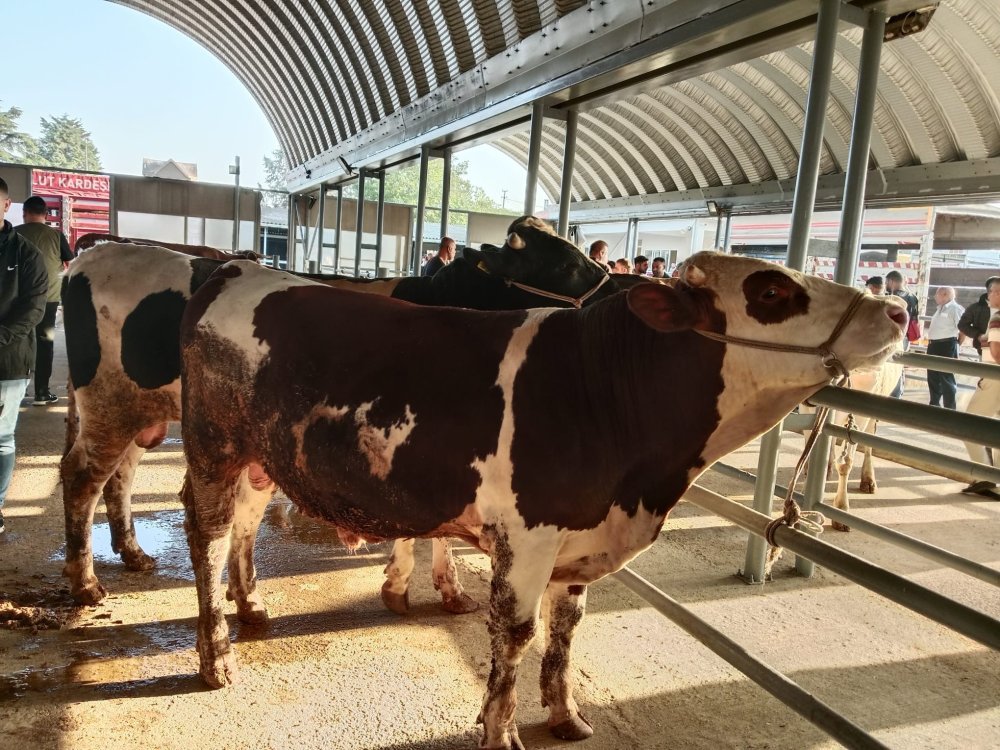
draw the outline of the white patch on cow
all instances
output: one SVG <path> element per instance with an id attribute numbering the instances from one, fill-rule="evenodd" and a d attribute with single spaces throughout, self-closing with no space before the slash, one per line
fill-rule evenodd
<path id="1" fill-rule="evenodd" d="M 368 459 L 372 475 L 384 480 L 391 471 L 395 450 L 406 442 L 416 425 L 416 419 L 408 404 L 405 408 L 405 412 L 401 419 L 387 428 L 380 428 L 368 423 L 368 413 L 374 405 L 374 401 L 361 404 L 355 411 L 354 419 L 357 428 L 358 450 Z"/>
<path id="2" fill-rule="evenodd" d="M 663 517 L 652 514 L 640 503 L 635 515 L 631 516 L 619 506 L 612 506 L 604 520 L 595 528 L 567 533 L 555 563 L 554 580 L 568 584 L 588 584 L 620 569 L 632 559 L 650 546 L 655 539 L 663 522 Z"/>
<path id="3" fill-rule="evenodd" d="M 548 572 L 565 532 L 554 526 L 544 525 L 527 529 L 523 519 L 516 511 L 516 497 L 512 487 L 513 465 L 511 454 L 515 424 L 513 408 L 515 380 L 541 324 L 554 311 L 545 309 L 528 311 L 526 319 L 513 333 L 499 367 L 496 384 L 502 390 L 504 405 L 496 452 L 482 460 L 474 460 L 471 467 L 480 474 L 482 481 L 477 491 L 475 505 L 484 524 L 495 526 L 508 536 L 510 547 L 517 552 L 506 580 L 517 595 L 517 620 L 522 622 L 539 615 L 535 591 L 548 582 Z"/>
<path id="4" fill-rule="evenodd" d="M 341 407 L 333 406 L 324 403 L 315 405 L 303 419 L 292 425 L 291 432 L 295 442 L 295 466 L 302 472 L 307 471 L 304 448 L 305 433 L 312 424 L 321 419 L 332 421 L 339 421 L 351 410 L 345 406 Z"/>

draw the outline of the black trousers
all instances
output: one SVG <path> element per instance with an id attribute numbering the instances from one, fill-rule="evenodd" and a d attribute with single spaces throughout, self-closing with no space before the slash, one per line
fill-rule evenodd
<path id="1" fill-rule="evenodd" d="M 49 391 L 49 382 L 52 372 L 53 364 L 56 314 L 60 302 L 47 302 L 43 317 L 35 329 L 36 347 L 35 374 L 35 388 L 34 393 L 36 398 Z"/>
<path id="2" fill-rule="evenodd" d="M 928 370 L 928 385 L 930 393 L 930 405 L 940 407 L 942 399 L 945 408 L 956 409 L 956 398 L 957 386 L 954 374 Z M 929 340 L 927 354 L 953 358 L 958 358 L 958 342 L 957 338 Z"/>

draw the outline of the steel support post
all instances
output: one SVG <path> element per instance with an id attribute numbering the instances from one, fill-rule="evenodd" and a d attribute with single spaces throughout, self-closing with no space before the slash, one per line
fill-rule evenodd
<path id="1" fill-rule="evenodd" d="M 635 217 L 628 219 L 626 239 L 626 249 L 625 247 L 626 257 L 632 262 L 637 254 L 638 240 L 638 226 L 639 220 Z"/>
<path id="2" fill-rule="evenodd" d="M 442 185 L 440 237 L 448 236 L 450 196 L 451 182 L 451 149 L 445 149 L 442 154 L 443 166 L 443 170 Z"/>
<path id="3" fill-rule="evenodd" d="M 429 155 L 429 148 L 425 146 L 421 150 L 419 169 L 418 198 L 417 203 L 414 232 L 413 253 L 411 260 L 412 271 L 414 276 L 420 276 L 421 261 L 423 254 L 423 245 L 424 217 L 426 209 Z"/>
<path id="4" fill-rule="evenodd" d="M 805 484 L 802 508 L 807 511 L 815 510 L 817 505 L 824 501 L 827 481 L 827 473 L 831 444 L 831 438 L 824 432 L 818 436 L 808 463 L 808 473 Z M 801 556 L 796 556 L 794 565 L 797 572 L 804 577 L 808 578 L 813 575 L 815 566 L 812 560 Z"/>
<path id="5" fill-rule="evenodd" d="M 360 276 L 360 267 L 363 244 L 364 215 L 365 197 L 365 183 L 367 174 L 365 169 L 360 169 L 358 180 L 358 196 L 356 222 L 354 267 L 354 277 Z"/>
<path id="6" fill-rule="evenodd" d="M 771 514 L 776 482 L 777 459 L 781 444 L 782 423 L 781 422 L 762 436 L 760 446 L 756 479 L 754 490 L 753 509 L 766 515 Z M 765 540 L 753 534 L 749 534 L 744 566 L 740 574 L 747 584 L 763 584 L 765 561 L 767 546 Z"/>
<path id="7" fill-rule="evenodd" d="M 307 194 L 300 194 L 297 198 L 296 212 L 304 208 L 304 216 L 301 217 L 302 233 L 302 247 L 301 258 L 297 252 L 297 270 L 305 271 L 308 260 L 309 253 L 310 231 L 308 199 Z"/>
<path id="8" fill-rule="evenodd" d="M 327 193 L 326 184 L 322 183 L 319 189 L 319 201 L 317 225 L 317 243 L 316 266 L 316 272 L 322 272 L 323 260 L 324 244 L 326 213 L 326 201 Z"/>
<path id="9" fill-rule="evenodd" d="M 381 273 L 382 250 L 383 246 L 384 230 L 385 187 L 385 172 L 383 170 L 378 172 L 378 197 L 376 221 L 375 276 L 379 277 Z"/>
<path id="10" fill-rule="evenodd" d="M 721 239 L 723 215 L 723 210 L 717 210 L 715 233 L 713 239 L 713 248 L 722 248 Z"/>
<path id="11" fill-rule="evenodd" d="M 297 239 L 297 194 L 289 194 L 287 198 L 288 217 L 287 228 L 286 257 L 286 264 L 289 271 L 295 270 L 298 257 L 298 253 L 296 245 Z"/>
<path id="12" fill-rule="evenodd" d="M 726 214 L 725 230 L 724 233 L 722 249 L 726 252 L 730 252 L 731 237 L 732 231 L 732 214 L 730 209 Z"/>
<path id="13" fill-rule="evenodd" d="M 923 315 L 926 311 L 929 298 L 930 276 L 934 238 L 933 226 L 936 209 L 932 206 L 930 210 L 931 214 L 929 221 L 931 229 L 922 236 L 918 261 L 918 312 Z"/>
<path id="14" fill-rule="evenodd" d="M 340 274 L 342 239 L 343 194 L 343 186 L 338 184 L 336 188 L 337 193 L 336 220 L 334 235 L 334 273 Z"/>
<path id="15" fill-rule="evenodd" d="M 832 66 L 837 36 L 841 0 L 820 0 L 812 68 L 795 187 L 788 247 L 787 266 L 797 270 L 804 270 L 816 192 L 823 141 L 823 134 L 832 73 Z"/>
<path id="16" fill-rule="evenodd" d="M 538 177 L 544 114 L 544 106 L 542 100 L 533 102 L 531 115 L 527 169 L 524 214 L 532 216 L 535 212 L 536 190 Z"/>
<path id="17" fill-rule="evenodd" d="M 575 162 L 578 122 L 578 112 L 574 110 L 568 110 L 565 125 L 564 153 L 561 178 L 558 225 L 557 231 L 560 236 L 567 237 L 569 229 L 569 220 L 570 206 L 572 199 L 572 180 Z"/>
<path id="18" fill-rule="evenodd" d="M 854 117 L 845 181 L 837 264 L 834 279 L 840 284 L 851 285 L 855 284 L 859 251 L 862 239 L 865 191 L 880 63 L 886 19 L 885 12 L 873 10 L 868 13 L 861 48 Z"/>
<path id="19" fill-rule="evenodd" d="M 234 217 L 232 247 L 234 253 L 239 250 L 240 207 L 240 158 L 237 154 L 235 157 L 235 165 L 230 166 L 230 173 L 235 175 L 234 204 Z"/>

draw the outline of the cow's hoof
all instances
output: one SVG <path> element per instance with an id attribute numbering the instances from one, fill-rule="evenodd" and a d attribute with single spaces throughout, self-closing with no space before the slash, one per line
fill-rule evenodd
<path id="1" fill-rule="evenodd" d="M 498 742 L 490 742 L 485 735 L 480 742 L 479 746 L 480 750 L 526 750 L 520 740 L 515 726 Z"/>
<path id="2" fill-rule="evenodd" d="M 859 485 L 859 492 L 865 494 L 874 494 L 877 489 L 877 484 L 874 480 L 870 480 L 862 479 Z"/>
<path id="3" fill-rule="evenodd" d="M 846 525 L 836 521 L 832 521 L 832 526 L 833 530 L 843 532 L 849 532 L 851 531 L 850 527 Z"/>
<path id="4" fill-rule="evenodd" d="M 71 585 L 71 596 L 78 604 L 92 606 L 101 602 L 107 595 L 107 591 L 101 584 L 96 578 L 91 581 L 81 585 Z"/>
<path id="5" fill-rule="evenodd" d="M 234 654 L 230 652 L 211 659 L 202 658 L 200 674 L 207 686 L 214 689 L 225 687 L 229 684 L 233 684 L 237 681 L 238 671 Z"/>
<path id="6" fill-rule="evenodd" d="M 571 741 L 578 741 L 587 739 L 593 735 L 594 731 L 592 727 L 582 714 L 578 714 L 574 716 L 570 716 L 556 724 L 549 727 L 551 733 L 556 737 L 562 740 Z"/>
<path id="7" fill-rule="evenodd" d="M 121 558 L 126 568 L 131 571 L 146 572 L 153 570 L 156 566 L 156 559 L 139 550 L 136 552 L 130 552 L 126 550 L 120 553 Z"/>
<path id="8" fill-rule="evenodd" d="M 401 594 L 392 591 L 388 581 L 383 584 L 381 591 L 381 595 L 384 605 L 391 611 L 399 615 L 406 615 L 409 610 L 408 590 Z"/>
<path id="9" fill-rule="evenodd" d="M 264 624 L 268 621 L 269 617 L 266 607 L 262 602 L 247 602 L 237 606 L 237 617 L 239 621 L 245 624 L 254 625 Z"/>
<path id="10" fill-rule="evenodd" d="M 464 593 L 456 597 L 446 598 L 442 598 L 442 607 L 446 612 L 457 615 L 470 613 L 476 611 L 479 607 L 479 603 L 475 600 Z"/>

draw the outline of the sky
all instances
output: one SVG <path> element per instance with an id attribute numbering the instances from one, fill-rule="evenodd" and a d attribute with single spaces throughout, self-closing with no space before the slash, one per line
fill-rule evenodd
<path id="1" fill-rule="evenodd" d="M 0 106 L 21 108 L 20 129 L 36 137 L 41 133 L 39 118 L 65 114 L 80 119 L 100 152 L 105 172 L 140 175 L 143 157 L 197 163 L 199 181 L 233 184 L 229 169 L 235 155 L 241 156 L 241 185 L 265 184 L 262 157 L 277 148 L 278 140 L 259 106 L 234 74 L 206 50 L 180 32 L 140 12 L 102 0 L 34 0 L 14 3 L 4 0 L 0 18 L 5 68 L 0 78 Z M 470 162 L 469 177 L 499 203 L 505 189 L 507 207 L 523 203 L 525 171 L 511 159 L 488 145 L 456 153 L 455 159 Z M 18 29 L 35 29 L 30 33 L 19 33 Z"/>

